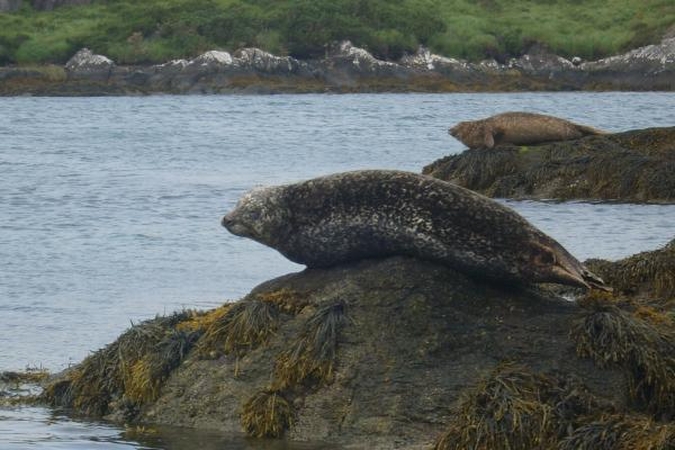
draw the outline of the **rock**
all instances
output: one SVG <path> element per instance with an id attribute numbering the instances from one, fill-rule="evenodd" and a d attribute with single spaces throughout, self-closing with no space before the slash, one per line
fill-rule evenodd
<path id="1" fill-rule="evenodd" d="M 512 59 L 507 65 L 511 68 L 516 68 L 526 73 L 534 75 L 552 77 L 561 72 L 572 69 L 576 66 L 570 61 L 552 53 L 543 47 L 539 46 L 533 46 L 528 53 L 516 59 Z"/>
<path id="2" fill-rule="evenodd" d="M 608 284 L 614 287 L 617 293 L 641 301 L 647 300 L 650 304 L 670 304 L 671 311 L 675 305 L 675 238 L 662 248 L 651 251 L 642 252 L 618 261 L 608 261 L 597 259 L 588 260 L 589 267 L 594 271 L 597 267 L 598 272 Z"/>
<path id="3" fill-rule="evenodd" d="M 599 72 L 606 71 L 619 72 L 623 71 L 636 72 L 640 72 L 644 75 L 661 73 L 665 71 L 675 71 L 675 37 L 664 39 L 658 44 L 641 47 L 624 54 L 601 59 L 597 61 L 589 62 L 582 64 L 582 69 L 591 72 Z"/>
<path id="4" fill-rule="evenodd" d="M 115 66 L 114 62 L 110 59 L 102 55 L 95 54 L 87 48 L 84 48 L 79 51 L 64 65 L 69 77 L 80 78 L 84 78 L 98 80 L 107 80 L 110 76 L 112 71 Z"/>
<path id="5" fill-rule="evenodd" d="M 116 342 L 87 359 L 45 390 L 50 403 L 135 422 L 187 426 L 231 432 L 245 431 L 253 436 L 288 436 L 294 440 L 317 440 L 348 447 L 378 449 L 427 449 L 457 416 L 455 409 L 463 395 L 508 362 L 517 363 L 519 370 L 554 383 L 571 382 L 577 393 L 587 390 L 597 405 L 606 402 L 609 408 L 625 408 L 628 396 L 619 367 L 597 368 L 591 360 L 575 357 L 575 337 L 569 333 L 587 313 L 578 306 L 542 290 L 521 290 L 470 279 L 445 267 L 403 257 L 369 260 L 328 269 L 307 270 L 265 282 L 240 301 L 201 315 L 180 314 L 133 327 Z M 574 407 L 568 414 L 588 413 L 587 409 Z"/>
<path id="6" fill-rule="evenodd" d="M 191 60 L 187 65 L 197 66 L 207 68 L 230 66 L 235 62 L 229 52 L 217 51 L 214 50 L 206 52 Z M 180 62 L 184 60 L 180 60 L 176 61 L 173 61 L 172 64 L 184 65 Z"/>
<path id="7" fill-rule="evenodd" d="M 22 0 L 0 0 L 0 12 L 11 12 L 16 11 L 20 8 L 22 4 Z"/>
<path id="8" fill-rule="evenodd" d="M 270 74 L 291 74 L 297 72 L 302 65 L 297 59 L 290 57 L 280 57 L 276 56 L 257 48 L 244 48 L 239 50 L 235 53 L 236 61 L 239 66 L 255 70 L 255 71 Z"/>
<path id="9" fill-rule="evenodd" d="M 86 5 L 91 4 L 92 0 L 31 0 L 31 4 L 35 10 L 46 11 L 50 11 L 56 8 L 61 6 L 78 5 Z"/>
<path id="10" fill-rule="evenodd" d="M 493 197 L 526 199 L 589 200 L 660 203 L 675 203 L 675 179 L 672 174 L 675 169 L 675 127 L 627 131 L 620 133 L 585 137 L 580 139 L 529 146 L 499 146 L 492 149 L 474 149 L 440 159 L 425 167 L 423 173 L 448 181 Z"/>

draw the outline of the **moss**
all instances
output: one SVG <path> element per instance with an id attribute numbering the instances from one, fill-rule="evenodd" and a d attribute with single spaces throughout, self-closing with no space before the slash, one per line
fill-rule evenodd
<path id="1" fill-rule="evenodd" d="M 302 331 L 296 341 L 290 344 L 288 350 L 284 351 L 276 360 L 274 386 L 279 389 L 284 389 L 298 385 L 310 379 L 321 382 L 329 382 L 333 373 L 336 358 L 338 335 L 346 321 L 345 312 L 345 306 L 342 302 L 319 308 L 306 322 Z"/>
<path id="2" fill-rule="evenodd" d="M 265 342 L 278 327 L 279 315 L 277 307 L 273 304 L 256 300 L 241 301 L 232 305 L 226 313 L 212 321 L 206 330 L 198 345 L 200 354 L 215 354 L 222 353 L 242 356 L 250 350 Z"/>
<path id="3" fill-rule="evenodd" d="M 675 450 L 675 424 L 659 424 L 644 416 L 632 415 L 605 415 L 575 429 L 570 436 L 562 440 L 558 446 L 558 450 L 596 450 L 601 449 L 624 450 Z"/>
<path id="4" fill-rule="evenodd" d="M 256 394 L 247 401 L 242 407 L 241 422 L 244 429 L 248 435 L 255 437 L 265 437 L 276 438 L 282 436 L 292 423 L 292 409 L 288 401 L 280 394 L 276 392 L 263 391 Z"/>
<path id="5" fill-rule="evenodd" d="M 657 415 L 671 414 L 675 406 L 675 334 L 671 328 L 661 327 L 641 319 L 612 305 L 595 307 L 572 328 L 571 335 L 576 341 L 576 351 L 579 356 L 592 358 L 597 364 L 604 367 L 614 363 L 624 367 L 629 376 L 629 395 L 637 407 Z"/>
<path id="6" fill-rule="evenodd" d="M 527 368 L 512 364 L 500 364 L 487 377 L 465 393 L 457 412 L 449 426 L 436 442 L 435 450 L 462 449 L 466 448 L 486 450 L 545 448 L 552 448 L 559 439 L 566 434 L 568 428 L 578 425 L 584 416 L 598 408 L 599 402 L 576 382 L 545 375 L 533 373 Z"/>

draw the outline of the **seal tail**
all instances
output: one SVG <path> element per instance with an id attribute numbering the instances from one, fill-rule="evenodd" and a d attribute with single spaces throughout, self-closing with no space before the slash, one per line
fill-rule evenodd
<path id="1" fill-rule="evenodd" d="M 610 134 L 609 132 L 602 130 L 589 126 L 582 125 L 576 124 L 577 128 L 581 134 L 585 136 L 590 135 L 605 135 Z"/>

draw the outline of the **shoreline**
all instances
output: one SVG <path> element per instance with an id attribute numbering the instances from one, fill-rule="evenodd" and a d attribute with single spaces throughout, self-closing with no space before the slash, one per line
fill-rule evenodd
<path id="1" fill-rule="evenodd" d="M 675 91 L 675 38 L 666 38 L 659 44 L 645 46 L 626 53 L 594 61 L 569 60 L 537 47 L 519 58 L 500 63 L 492 59 L 474 63 L 432 54 L 424 48 L 395 62 L 379 60 L 365 50 L 354 46 L 347 41 L 341 43 L 321 60 L 305 60 L 276 56 L 256 48 L 243 48 L 231 54 L 223 51 L 209 51 L 190 60 L 175 60 L 157 65 L 135 66 L 119 66 L 105 55 L 97 55 L 83 48 L 63 66 L 51 65 L 32 67 L 0 67 L 0 96 L 100 96 L 166 94 L 265 94 L 288 93 L 409 93 L 586 91 L 591 92 L 616 91 Z"/>

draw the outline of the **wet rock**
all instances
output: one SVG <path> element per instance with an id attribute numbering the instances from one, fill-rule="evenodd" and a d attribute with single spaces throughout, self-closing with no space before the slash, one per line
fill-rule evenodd
<path id="1" fill-rule="evenodd" d="M 79 51 L 65 64 L 65 68 L 70 78 L 85 78 L 93 80 L 108 80 L 115 65 L 113 61 L 105 56 L 96 54 L 87 48 L 84 48 Z"/>
<path id="2" fill-rule="evenodd" d="M 634 202 L 670 203 L 675 202 L 675 179 L 671 176 L 675 168 L 675 127 L 626 131 L 621 133 L 585 137 L 581 139 L 527 146 L 504 145 L 489 149 L 473 149 L 437 160 L 423 169 L 423 173 L 454 183 L 493 197 L 526 199 L 591 200 Z"/>

